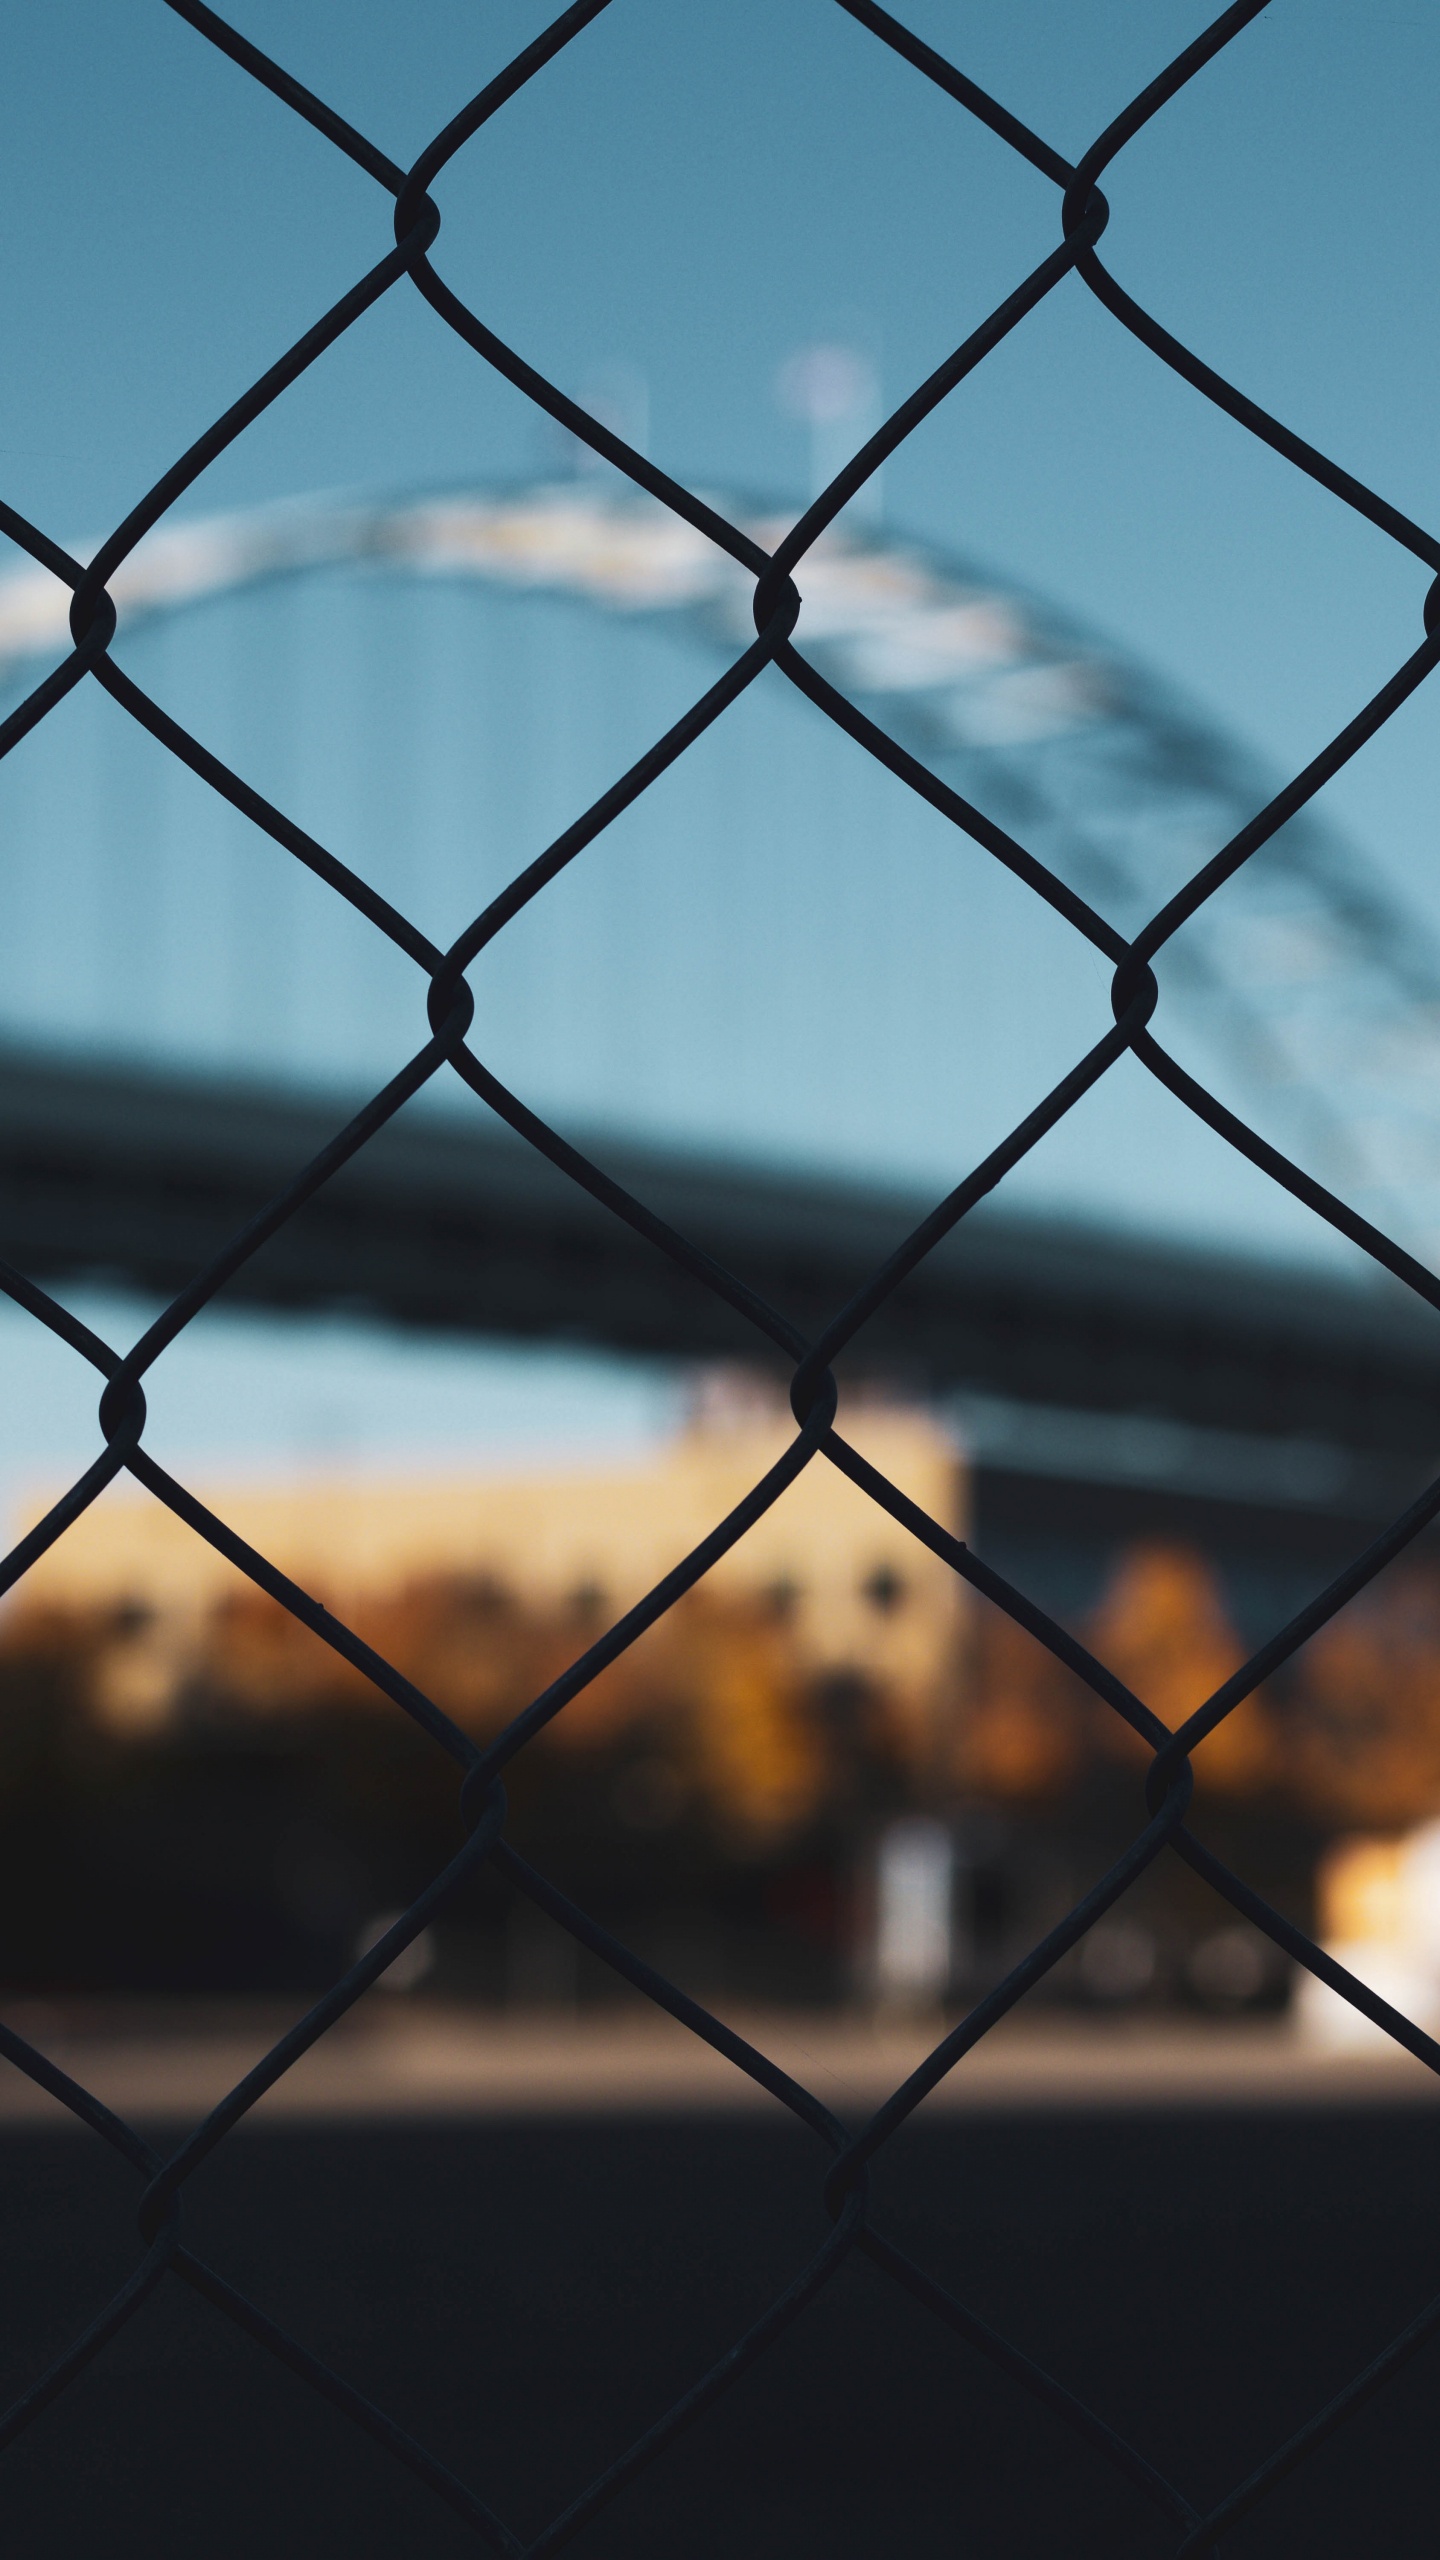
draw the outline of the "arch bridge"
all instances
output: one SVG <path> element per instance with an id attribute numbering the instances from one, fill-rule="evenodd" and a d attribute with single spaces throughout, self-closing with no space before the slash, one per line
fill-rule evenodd
<path id="1" fill-rule="evenodd" d="M 848 748 L 778 679 L 739 707 L 502 938 L 476 970 L 477 1038 L 506 1080 L 686 1232 L 813 1327 L 1096 1033 L 1106 989 L 1063 925 L 942 820 Z M 177 717 L 443 941 L 694 694 L 697 655 L 732 652 L 749 637 L 749 582 L 696 532 L 600 477 L 514 488 L 312 500 L 164 528 L 117 575 L 117 655 Z M 0 775 L 14 927 L 0 961 L 0 1228 L 8 1256 L 40 1277 L 99 1271 L 170 1290 L 416 1045 L 422 992 L 365 928 L 85 688 Z M 1440 1332 L 1402 1293 L 1318 1259 L 1285 1205 L 1233 1210 L 1234 1166 L 1171 1108 L 1115 1079 L 914 1277 L 863 1340 L 868 1365 L 958 1404 L 996 1501 L 1009 1483 L 1093 1508 L 1222 1504 L 1323 1540 L 1384 1509 L 1440 1452 Z M 924 546 L 842 523 L 807 562 L 801 636 L 811 660 L 901 742 L 1017 834 L 1126 932 L 1268 795 L 1264 772 L 1156 677 L 1014 584 Z M 1416 919 L 1315 815 L 1292 823 L 1182 934 L 1165 964 L 1166 1019 L 1225 1098 L 1415 1248 L 1440 1235 L 1440 1157 L 1432 1096 L 1440 1051 L 1440 964 Z M 748 1349 L 727 1315 L 462 1096 L 427 1095 L 246 1269 L 244 1289 L 286 1307 L 363 1303 L 402 1323 L 709 1357 Z M 0 581 L 0 686 L 18 687 L 65 637 L 66 591 L 30 567 Z M 774 512 L 729 498 L 726 509 L 774 541 Z"/>

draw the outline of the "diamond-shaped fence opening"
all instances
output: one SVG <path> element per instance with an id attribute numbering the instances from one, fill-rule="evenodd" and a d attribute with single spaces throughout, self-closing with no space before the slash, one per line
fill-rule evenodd
<path id="1" fill-rule="evenodd" d="M 177 2279 L 370 2436 L 496 2551 L 558 2549 L 722 2397 L 856 2255 L 1031 2396 L 1037 2432 L 1058 2420 L 1075 2431 L 1151 2504 L 1165 2548 L 1205 2553 L 1440 2330 L 1440 2299 L 1428 2305 L 1322 2409 L 1204 2512 L 1104 2420 L 891 2240 L 872 2208 L 867 2169 L 923 2100 L 1159 1860 L 1179 1857 L 1238 1915 L 1433 2070 L 1440 2047 L 1300 1933 L 1213 1855 L 1188 1825 L 1191 1751 L 1440 1515 L 1439 1480 L 1174 1731 L 1046 1613 L 889 1482 L 845 1437 L 833 1364 L 921 1261 L 1127 1052 L 1234 1150 L 1431 1305 L 1440 1306 L 1440 1281 L 1245 1124 L 1174 1061 L 1156 1035 L 1157 964 L 1173 937 L 1376 733 L 1440 660 L 1440 543 L 1225 381 L 1130 297 L 1099 255 L 1109 210 L 1100 183 L 1111 162 L 1260 12 L 1266 0 L 1239 0 L 1151 82 L 1073 165 L 873 0 L 837 0 L 850 18 L 1009 147 L 1056 196 L 1057 245 L 872 435 L 771 552 L 568 398 L 459 300 L 435 263 L 446 167 L 487 122 L 582 36 L 610 0 L 576 0 L 404 168 L 198 0 L 168 0 L 180 17 L 392 198 L 395 244 L 172 465 L 84 566 L 6 505 L 0 528 L 71 590 L 72 649 L 0 727 L 0 753 L 15 750 L 76 685 L 89 681 L 415 964 L 417 1047 L 406 1065 L 122 1352 L 101 1339 L 22 1272 L 0 1264 L 0 1287 L 99 1373 L 104 1452 L 8 1555 L 0 1579 L 9 1590 L 123 1470 L 367 1679 L 455 1765 L 464 1843 L 415 1901 L 167 2157 L 7 2026 L 0 2051 L 126 2162 L 140 2182 L 140 2252 L 123 2287 L 0 2419 L 5 2444 L 70 2388 L 156 2287 Z M 407 1679 L 206 1508 L 146 1449 L 144 1378 L 166 1349 L 261 1247 L 428 1082 L 454 1075 L 532 1147 L 790 1362 L 794 1435 L 784 1453 L 729 1515 L 483 1749 Z M 1152 1751 L 1134 1835 L 1114 1864 L 857 2130 L 844 2128 L 807 2088 L 611 1936 L 521 1856 L 506 1837 L 505 1771 L 536 1735 L 706 1574 L 808 1467 L 834 1467 L 1084 1682 Z M 811 2134 L 829 2228 L 823 2243 L 710 2370 L 696 2375 L 529 2545 L 490 2507 L 486 2481 L 464 2479 L 187 2246 L 181 2209 L 187 2180 L 275 2083 L 356 2004 L 484 1862 L 604 1965 L 707 2044 Z M 896 791 L 917 790 L 1113 966 L 1113 1025 L 991 1154 L 967 1174 L 813 1340 L 579 1153 L 498 1080 L 471 1043 L 470 963 L 773 666 L 889 773 Z M 106 583 L 207 468 L 387 293 L 413 288 L 465 346 L 568 432 L 726 555 L 753 585 L 754 638 L 689 710 L 443 949 L 170 717 L 107 654 L 116 619 Z M 1333 740 L 1127 940 L 1029 849 L 926 770 L 806 658 L 806 555 L 893 452 L 1072 273 L 1155 360 L 1419 560 L 1432 576 L 1419 643 Z"/>

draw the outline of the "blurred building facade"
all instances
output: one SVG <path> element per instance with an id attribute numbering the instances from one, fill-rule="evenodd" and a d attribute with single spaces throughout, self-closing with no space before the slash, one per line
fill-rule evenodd
<path id="1" fill-rule="evenodd" d="M 1126 1725 L 1047 1649 L 986 1601 L 822 1459 L 814 1461 L 699 1584 L 565 1705 L 510 1772 L 514 1837 L 599 1917 L 694 1980 L 764 1997 L 962 1999 L 998 1975 L 1086 1886 L 1136 1827 L 1147 1755 Z M 115 1487 L 28 1574 L 0 1623 L 0 1979 L 66 1984 L 105 1954 L 115 1980 L 232 1988 L 322 1977 L 447 1859 L 457 1839 L 453 1779 L 435 1749 L 371 1683 L 156 1502 Z M 758 1390 L 717 1377 L 679 1438 L 643 1460 L 437 1479 L 201 1488 L 220 1516 L 482 1741 L 540 1696 L 738 1503 L 786 1447 L 794 1427 Z M 1440 1817 L 1440 1567 L 1427 1552 L 1400 1564 L 1234 1712 L 1196 1753 L 1197 1817 L 1209 1841 L 1300 1922 L 1348 1944 L 1356 1931 L 1335 1901 L 1357 1833 L 1377 1874 L 1406 1835 Z M 1228 1678 L 1250 1648 L 1221 1568 L 1198 1547 L 1141 1539 L 1122 1545 L 1072 1629 L 1173 1727 Z M 1101 2004 L 1157 2000 L 1231 2009 L 1285 1997 L 1285 1965 L 1173 1859 L 1153 1870 L 1056 1976 L 1051 1991 Z M 968 1481 L 956 1442 L 923 1410 L 875 1402 L 848 1426 L 856 1447 L 929 1514 L 963 1535 Z M 528 1996 L 578 1981 L 569 1944 L 539 1951 L 483 1882 L 456 1917 L 441 1968 L 483 1992 Z"/>
<path id="2" fill-rule="evenodd" d="M 760 1976 L 823 1997 L 848 1965 L 847 1886 L 859 1840 L 887 1815 L 948 1799 L 967 1674 L 969 1611 L 963 1584 L 835 1469 L 817 1459 L 678 1604 L 570 1702 L 524 1754 L 510 1781 L 516 1835 L 566 1884 L 632 1933 L 682 1928 L 713 1963 L 719 1941 L 750 1947 Z M 404 1899 L 454 1849 L 454 1789 L 442 1757 L 386 1696 L 159 1504 L 121 1489 L 104 1496 L 29 1574 L 0 1626 L 0 1826 L 33 1842 L 35 1804 L 43 1798 L 66 1866 L 97 1840 L 122 1904 L 151 1889 L 129 1875 L 135 1841 L 150 1838 L 162 1869 L 196 1828 L 183 1809 L 207 1791 L 265 1798 L 238 1904 L 205 1924 L 213 1950 L 196 1974 L 236 1967 L 308 1909 L 314 1971 L 353 1943 L 374 1911 Z M 793 1439 L 793 1422 L 747 1388 L 717 1386 L 703 1395 L 691 1429 L 652 1458 L 603 1468 L 513 1469 L 468 1479 L 204 1489 L 219 1515 L 481 1740 L 500 1731 L 734 1509 Z M 935 1519 L 963 1527 L 964 1473 L 954 1441 L 922 1412 L 878 1405 L 858 1411 L 853 1443 Z M 193 1872 L 155 1906 L 142 1974 L 194 1912 Z M 47 1968 L 44 1949 L 8 1955 L 0 1887 L 0 1973 Z M 165 1810 L 136 1831 L 136 1789 Z"/>
<path id="3" fill-rule="evenodd" d="M 647 1592 L 734 1509 L 792 1442 L 794 1425 L 757 1395 L 720 1386 L 707 1393 L 692 1428 L 652 1458 L 604 1468 L 507 1469 L 465 1480 L 313 1481 L 284 1490 L 213 1488 L 205 1498 L 238 1535 L 397 1663 L 473 1734 L 490 1734 Z M 727 1737 L 710 1745 L 716 1809 L 737 1831 L 771 1832 L 801 1818 L 825 1777 L 799 1729 L 802 1693 L 822 1724 L 866 1730 L 916 1788 L 934 1790 L 954 1756 L 966 1616 L 964 1584 L 827 1462 L 816 1459 L 713 1567 L 700 1590 L 567 1709 L 561 1735 L 583 1742 L 641 1716 L 653 1692 L 676 1684 L 675 1654 L 735 1653 L 731 1671 L 696 1670 L 695 1695 L 719 1708 Z M 9 1649 L 73 1648 L 87 1712 L 116 1739 L 149 1740 L 220 1709 L 260 1717 L 368 1700 L 389 1717 L 392 1704 L 157 1501 L 124 1489 L 101 1498 L 29 1573 L 8 1620 Z M 854 1445 L 944 1526 L 961 1528 L 962 1470 L 954 1442 L 920 1412 L 881 1407 L 859 1413 Z"/>

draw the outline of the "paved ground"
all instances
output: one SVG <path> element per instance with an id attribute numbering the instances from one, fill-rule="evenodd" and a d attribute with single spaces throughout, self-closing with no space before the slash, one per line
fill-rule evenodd
<path id="1" fill-rule="evenodd" d="M 193 2247 L 466 2475 L 522 2533 L 531 2534 L 739 2335 L 824 2238 L 819 2144 L 670 2022 L 640 2014 L 526 2019 L 375 2000 L 294 2074 L 186 2191 L 185 2234 Z M 876 2218 L 915 2258 L 1122 2428 L 1193 2496 L 1215 2496 L 1307 2417 L 1440 2287 L 1436 2082 L 1401 2055 L 1315 2053 L 1283 2026 L 1151 2026 L 1051 2018 L 1015 2021 L 970 2058 L 878 2165 Z M 851 2261 L 761 2364 L 574 2546 L 578 2560 L 1136 2560 L 1173 2553 L 1176 2533 L 1044 2408 L 861 2261 Z M 168 2280 L 94 2365 L 0 2460 L 5 2560 L 457 2560 L 479 2548 L 437 2500 L 176 2282 Z M 94 2315 L 136 2262 L 137 2178 L 12 2069 L 0 2065 L 0 2403 L 17 2393 Z M 1440 2340 L 1224 2546 L 1224 2560 L 1435 2560 Z M 287 2022 L 274 2010 L 172 2006 L 27 2011 L 19 2023 L 121 2111 L 159 2130 L 196 2118 Z M 925 2049 L 923 2029 L 774 2014 L 735 2021 L 843 2114 L 873 2106 Z"/>
<path id="2" fill-rule="evenodd" d="M 824 2237 L 820 2147 L 800 2129 L 757 2112 L 583 2113 L 574 2107 L 430 2121 L 274 2122 L 221 2149 L 186 2195 L 185 2236 L 195 2248 L 468 2476 L 518 2529 L 531 2535 L 737 2337 Z M 1245 2473 L 1440 2288 L 1436 2121 L 1428 2110 L 1380 2103 L 1194 2107 L 1096 2104 L 937 2113 L 905 2135 L 875 2178 L 876 2219 L 915 2256 L 1131 2435 L 1192 2494 L 1213 2495 Z M 1176 2531 L 1042 2407 L 862 2262 L 851 2261 L 763 2362 L 572 2547 L 581 2560 L 1157 2560 L 1175 2552 Z M 439 2501 L 174 2281 L 0 2461 L 5 2560 L 457 2560 L 479 2549 Z M 91 2138 L 15 2125 L 0 2145 L 0 2393 L 16 2393 L 86 2322 L 135 2263 L 138 2180 Z M 1434 2560 L 1440 2461 L 1434 2418 L 1440 2345 L 1433 2345 L 1223 2549 L 1230 2560 Z"/>
<path id="3" fill-rule="evenodd" d="M 775 2102 L 693 2036 L 662 2016 L 641 2011 L 524 2017 L 376 1997 L 333 2032 L 261 2104 L 265 2119 L 434 2120 L 521 2114 L 775 2112 Z M 1426 2105 L 1440 2100 L 1440 2080 L 1387 2043 L 1339 2053 L 1307 2046 L 1283 2021 L 1226 2025 L 1059 2019 L 1052 2014 L 1011 2021 L 982 2042 L 928 2102 L 934 2112 L 1173 2106 Z M 177 2005 L 7 2010 L 12 2023 L 121 2113 L 151 2120 L 197 2117 L 238 2079 L 295 2014 L 279 2009 Z M 869 2110 L 908 2073 L 941 2027 L 881 2024 L 839 2015 L 737 2014 L 731 2022 L 845 2118 Z M 17 2070 L 0 2062 L 0 2126 L 55 2125 L 63 2112 Z"/>

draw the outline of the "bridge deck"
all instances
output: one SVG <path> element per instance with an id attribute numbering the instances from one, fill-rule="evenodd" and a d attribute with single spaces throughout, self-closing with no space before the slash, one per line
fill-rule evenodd
<path id="1" fill-rule="evenodd" d="M 963 1391 L 1009 1416 L 992 1462 L 1001 1474 L 1125 1482 L 1131 1439 L 1168 1421 L 1204 1451 L 1253 1456 L 1263 1505 L 1358 1520 L 1382 1514 L 1419 1485 L 1440 1448 L 1440 1321 L 1395 1285 L 1192 1252 L 982 1208 L 949 1237 L 868 1327 L 845 1367 L 925 1393 Z M 288 1308 L 365 1308 L 404 1325 L 519 1339 L 546 1338 L 690 1358 L 768 1355 L 738 1317 L 496 1122 L 412 1105 L 241 1271 L 229 1294 Z M 343 1124 L 354 1102 L 15 1054 L 0 1063 L 0 1253 L 36 1279 L 103 1273 L 150 1291 L 172 1292 Z M 621 1182 L 813 1333 L 934 1203 L 908 1194 L 735 1163 L 692 1161 L 594 1139 L 595 1154 Z M 1166 1482 L 1164 1448 L 1139 1460 L 1138 1481 Z"/>

